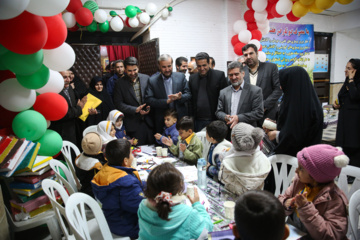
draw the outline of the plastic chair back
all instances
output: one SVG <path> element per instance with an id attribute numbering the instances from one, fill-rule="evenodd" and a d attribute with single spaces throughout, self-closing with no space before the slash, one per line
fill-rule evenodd
<path id="1" fill-rule="evenodd" d="M 350 200 L 353 193 L 359 189 L 360 189 L 360 168 L 348 165 L 349 166 L 343 167 L 339 176 L 337 184 L 339 188 L 343 191 L 349 200 Z M 349 190 L 349 185 L 347 181 L 347 176 L 355 177 L 355 179 Z"/>
<path id="2" fill-rule="evenodd" d="M 71 172 L 76 183 L 77 189 L 78 190 L 82 189 L 81 188 L 81 184 L 76 175 L 76 172 L 73 163 L 72 155 L 72 151 L 74 151 L 75 155 L 78 156 L 81 154 L 80 150 L 78 149 L 76 145 L 71 142 L 65 140 L 64 142 L 63 140 L 63 145 L 61 151 L 68 166 Z"/>
<path id="3" fill-rule="evenodd" d="M 349 223 L 351 230 L 349 236 L 350 234 L 350 239 L 360 239 L 360 229 L 358 228 L 360 213 L 360 190 L 358 190 L 354 193 L 353 193 L 350 199 L 349 204 Z"/>
<path id="4" fill-rule="evenodd" d="M 275 191 L 275 196 L 277 197 L 278 195 L 283 194 L 290 185 L 294 176 L 295 176 L 295 171 L 298 166 L 298 161 L 296 157 L 291 156 L 282 154 L 277 154 L 279 155 L 273 155 L 269 157 L 270 162 L 271 162 L 274 174 L 276 190 Z M 288 165 L 290 165 L 291 166 L 289 172 L 288 169 Z M 278 164 L 282 164 L 280 165 L 280 169 L 279 171 Z"/>
<path id="5" fill-rule="evenodd" d="M 65 186 L 65 187 L 68 191 L 70 195 L 78 191 L 77 190 L 77 189 L 75 181 L 72 174 L 71 174 L 69 170 L 63 163 L 58 160 L 54 159 L 51 159 L 49 165 L 50 163 L 50 167 L 54 170 L 56 177 L 56 179 L 60 184 Z M 66 179 L 61 175 L 61 173 L 60 168 L 65 175 Z"/>
<path id="6" fill-rule="evenodd" d="M 203 152 L 202 156 L 203 155 L 207 145 L 209 145 L 211 144 L 207 141 L 206 136 L 206 131 L 199 131 L 201 132 L 197 132 L 196 135 L 202 143 L 203 145 Z"/>

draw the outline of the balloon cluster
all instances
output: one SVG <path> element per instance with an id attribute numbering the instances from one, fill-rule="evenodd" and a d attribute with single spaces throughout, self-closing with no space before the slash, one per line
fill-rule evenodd
<path id="1" fill-rule="evenodd" d="M 41 142 L 40 155 L 55 155 L 61 150 L 62 142 L 61 136 L 48 128 L 50 121 L 55 121 L 64 117 L 68 110 L 67 101 L 58 93 L 64 88 L 64 79 L 58 71 L 64 71 L 70 68 L 75 62 L 75 54 L 71 46 L 64 42 L 67 36 L 67 28 L 61 14 L 69 4 L 70 0 L 1 0 L 0 5 L 0 26 L 2 33 L 0 41 L 0 114 L 3 116 L 0 121 L 0 127 L 12 127 L 14 133 L 20 138 L 25 138 L 32 141 Z"/>
<path id="2" fill-rule="evenodd" d="M 242 55 L 242 47 L 250 43 L 254 44 L 258 47 L 259 61 L 266 61 L 266 54 L 260 50 L 263 50 L 260 42 L 262 35 L 266 35 L 270 31 L 269 20 L 275 18 L 280 18 L 286 15 L 287 19 L 293 22 L 297 21 L 304 16 L 310 11 L 316 14 L 320 13 L 324 10 L 330 8 L 336 1 L 341 4 L 349 4 L 354 0 L 247 0 L 246 4 L 249 9 L 244 13 L 243 20 L 239 20 L 234 23 L 233 29 L 236 34 L 231 38 L 231 42 L 234 47 L 234 52 L 238 55 Z"/>

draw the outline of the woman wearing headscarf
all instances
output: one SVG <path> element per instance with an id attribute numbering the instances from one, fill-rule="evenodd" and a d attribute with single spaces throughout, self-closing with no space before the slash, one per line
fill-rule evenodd
<path id="1" fill-rule="evenodd" d="M 345 71 L 345 76 L 346 78 L 344 83 L 338 94 L 338 100 L 333 103 L 334 109 L 339 109 L 339 113 L 338 120 L 336 136 L 336 146 L 341 146 L 346 155 L 351 159 L 349 164 L 360 168 L 360 69 L 360 59 L 350 59 L 346 66 Z"/>
<path id="2" fill-rule="evenodd" d="M 95 109 L 89 109 L 89 115 L 86 121 L 87 121 L 87 126 L 96 125 L 101 121 L 106 120 L 111 110 L 115 109 L 114 105 L 110 96 L 106 90 L 104 90 L 104 87 L 102 82 L 102 78 L 98 76 L 96 76 L 91 79 L 91 81 L 89 85 L 89 93 L 91 94 L 102 101 L 102 103 Z"/>
<path id="3" fill-rule="evenodd" d="M 269 139 L 272 140 L 276 139 L 277 144 L 274 150 L 275 154 L 285 154 L 297 157 L 296 156 L 297 152 L 304 148 L 321 142 L 323 127 L 323 110 L 312 83 L 307 72 L 301 67 L 296 66 L 285 69 L 279 71 L 280 84 L 284 94 L 280 108 L 277 124 L 277 130 L 268 132 Z"/>

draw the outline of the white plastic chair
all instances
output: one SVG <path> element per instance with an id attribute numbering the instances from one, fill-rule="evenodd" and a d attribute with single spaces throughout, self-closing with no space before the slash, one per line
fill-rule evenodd
<path id="1" fill-rule="evenodd" d="M 61 151 L 68 166 L 71 172 L 76 183 L 77 190 L 79 191 L 81 189 L 81 185 L 76 175 L 76 173 L 75 169 L 73 165 L 73 161 L 71 152 L 74 151 L 75 155 L 78 156 L 81 154 L 79 149 L 78 149 L 76 145 L 71 142 L 65 140 L 64 142 L 63 140 L 63 145 Z"/>
<path id="2" fill-rule="evenodd" d="M 353 193 L 352 195 L 349 202 L 349 224 L 351 229 L 350 239 L 355 239 L 353 240 L 360 239 L 360 230 L 358 226 L 359 222 L 360 210 L 360 189 Z"/>
<path id="3" fill-rule="evenodd" d="M 97 134 L 97 125 L 93 125 L 88 127 L 83 131 L 83 138 L 87 133 L 92 132 L 96 132 Z"/>
<path id="4" fill-rule="evenodd" d="M 273 155 L 269 157 L 270 162 L 271 162 L 274 174 L 276 190 L 274 195 L 277 197 L 278 195 L 283 194 L 290 185 L 294 176 L 295 176 L 295 171 L 298 166 L 298 161 L 296 157 L 291 156 L 282 154 L 277 154 L 279 155 Z M 281 163 L 280 170 L 279 172 L 277 163 Z M 289 171 L 288 170 L 288 165 L 292 166 L 291 167 Z"/>
<path id="5" fill-rule="evenodd" d="M 97 233 L 104 239 L 109 240 L 113 239 L 126 240 L 130 240 L 130 237 L 123 237 L 117 236 L 111 233 L 109 227 L 102 211 L 98 203 L 91 197 L 83 193 L 75 193 L 69 197 L 65 209 L 67 218 L 71 229 L 77 239 L 87 240 L 92 239 L 100 239 L 99 236 L 95 237 L 94 234 Z M 85 204 L 91 209 L 94 214 L 97 225 L 97 232 L 92 231 L 96 228 L 89 228 L 86 218 L 85 213 Z"/>
<path id="6" fill-rule="evenodd" d="M 49 165 L 50 163 L 50 167 L 54 170 L 56 176 L 56 180 L 62 185 L 65 185 L 65 187 L 68 191 L 70 195 L 78 191 L 77 190 L 77 189 L 75 181 L 72 174 L 71 174 L 69 170 L 63 163 L 58 160 L 54 159 L 51 159 Z M 66 180 L 60 173 L 60 169 L 62 170 L 66 177 Z"/>
<path id="7" fill-rule="evenodd" d="M 349 200 L 354 192 L 360 189 L 360 168 L 348 165 L 349 166 L 343 167 L 339 176 L 337 184 L 339 188 L 343 191 Z M 347 181 L 347 176 L 351 176 L 356 178 L 355 179 L 349 190 L 349 185 Z"/>
<path id="8" fill-rule="evenodd" d="M 65 212 L 65 207 L 64 209 L 63 205 L 58 202 L 57 203 L 55 191 L 57 191 L 59 194 L 65 206 L 69 197 L 69 196 L 65 189 L 60 184 L 55 181 L 48 179 L 46 179 L 42 181 L 42 186 L 43 190 L 50 200 L 51 203 L 53 207 L 53 209 L 57 218 L 63 233 L 66 239 L 75 239 L 75 236 L 69 232 L 64 221 L 64 217 L 67 220 Z"/>
<path id="9" fill-rule="evenodd" d="M 202 156 L 205 150 L 207 145 L 209 145 L 211 144 L 207 141 L 206 136 L 206 131 L 199 131 L 201 132 L 197 132 L 196 135 L 202 143 L 203 145 L 203 151 Z"/>

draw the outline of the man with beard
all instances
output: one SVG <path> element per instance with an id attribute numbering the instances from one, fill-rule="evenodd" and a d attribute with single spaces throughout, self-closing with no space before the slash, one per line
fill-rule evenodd
<path id="1" fill-rule="evenodd" d="M 186 103 L 191 99 L 191 96 L 187 81 L 184 74 L 172 71 L 173 67 L 173 60 L 171 56 L 167 54 L 164 54 L 159 57 L 158 62 L 160 73 L 161 74 L 150 77 L 146 91 L 145 96 L 145 101 L 153 110 L 154 115 L 155 119 L 155 131 L 159 133 L 163 132 L 164 122 L 164 114 L 166 110 L 170 108 L 176 110 L 179 120 L 184 116 L 188 115 L 188 111 Z"/>
<path id="2" fill-rule="evenodd" d="M 279 73 L 276 64 L 268 62 L 260 62 L 258 59 L 258 51 L 256 45 L 252 44 L 248 44 L 242 48 L 243 54 L 245 58 L 245 62 L 248 67 L 245 70 L 245 76 L 244 78 L 245 82 L 250 83 L 259 87 L 263 90 L 262 91 L 264 102 L 264 117 L 258 122 L 258 126 L 261 126 L 265 118 L 276 119 L 277 108 L 277 104 L 278 100 L 282 94 L 282 90 L 280 88 L 279 77 Z"/>
<path id="3" fill-rule="evenodd" d="M 263 117 L 263 105 L 262 90 L 258 87 L 250 84 L 244 81 L 244 74 L 245 76 L 244 68 L 241 63 L 235 61 L 228 64 L 228 75 L 231 82 L 231 85 L 227 87 L 220 91 L 220 95 L 218 100 L 218 104 L 217 108 L 216 115 L 219 120 L 223 120 L 228 125 L 231 130 L 237 123 L 242 122 L 250 124 L 256 127 L 256 122 Z M 230 134 L 227 135 L 230 137 Z"/>
<path id="4" fill-rule="evenodd" d="M 144 74 L 138 73 L 138 60 L 134 57 L 129 57 L 124 60 L 125 72 L 125 76 L 120 79 L 115 83 L 114 90 L 114 96 L 113 96 L 115 108 L 124 113 L 124 120 L 123 120 L 128 136 L 138 139 L 138 145 L 154 144 L 154 139 L 152 130 L 153 128 L 153 123 L 151 117 L 149 116 L 150 110 L 150 106 L 146 106 L 145 99 L 145 92 L 148 84 L 149 76 Z"/>
<path id="5" fill-rule="evenodd" d="M 190 75 L 194 74 L 198 72 L 196 65 L 196 62 L 195 61 L 191 61 L 190 63 L 189 61 L 188 67 L 188 71 L 189 75 Z"/>
<path id="6" fill-rule="evenodd" d="M 188 67 L 188 59 L 184 57 L 178 57 L 175 62 L 176 66 L 176 68 L 177 72 L 181 72 L 185 74 L 186 74 Z"/>
<path id="7" fill-rule="evenodd" d="M 117 60 L 113 62 L 114 70 L 114 75 L 108 79 L 106 86 L 108 92 L 111 97 L 113 97 L 113 91 L 115 84 L 118 80 L 124 76 L 124 61 L 122 60 Z"/>

